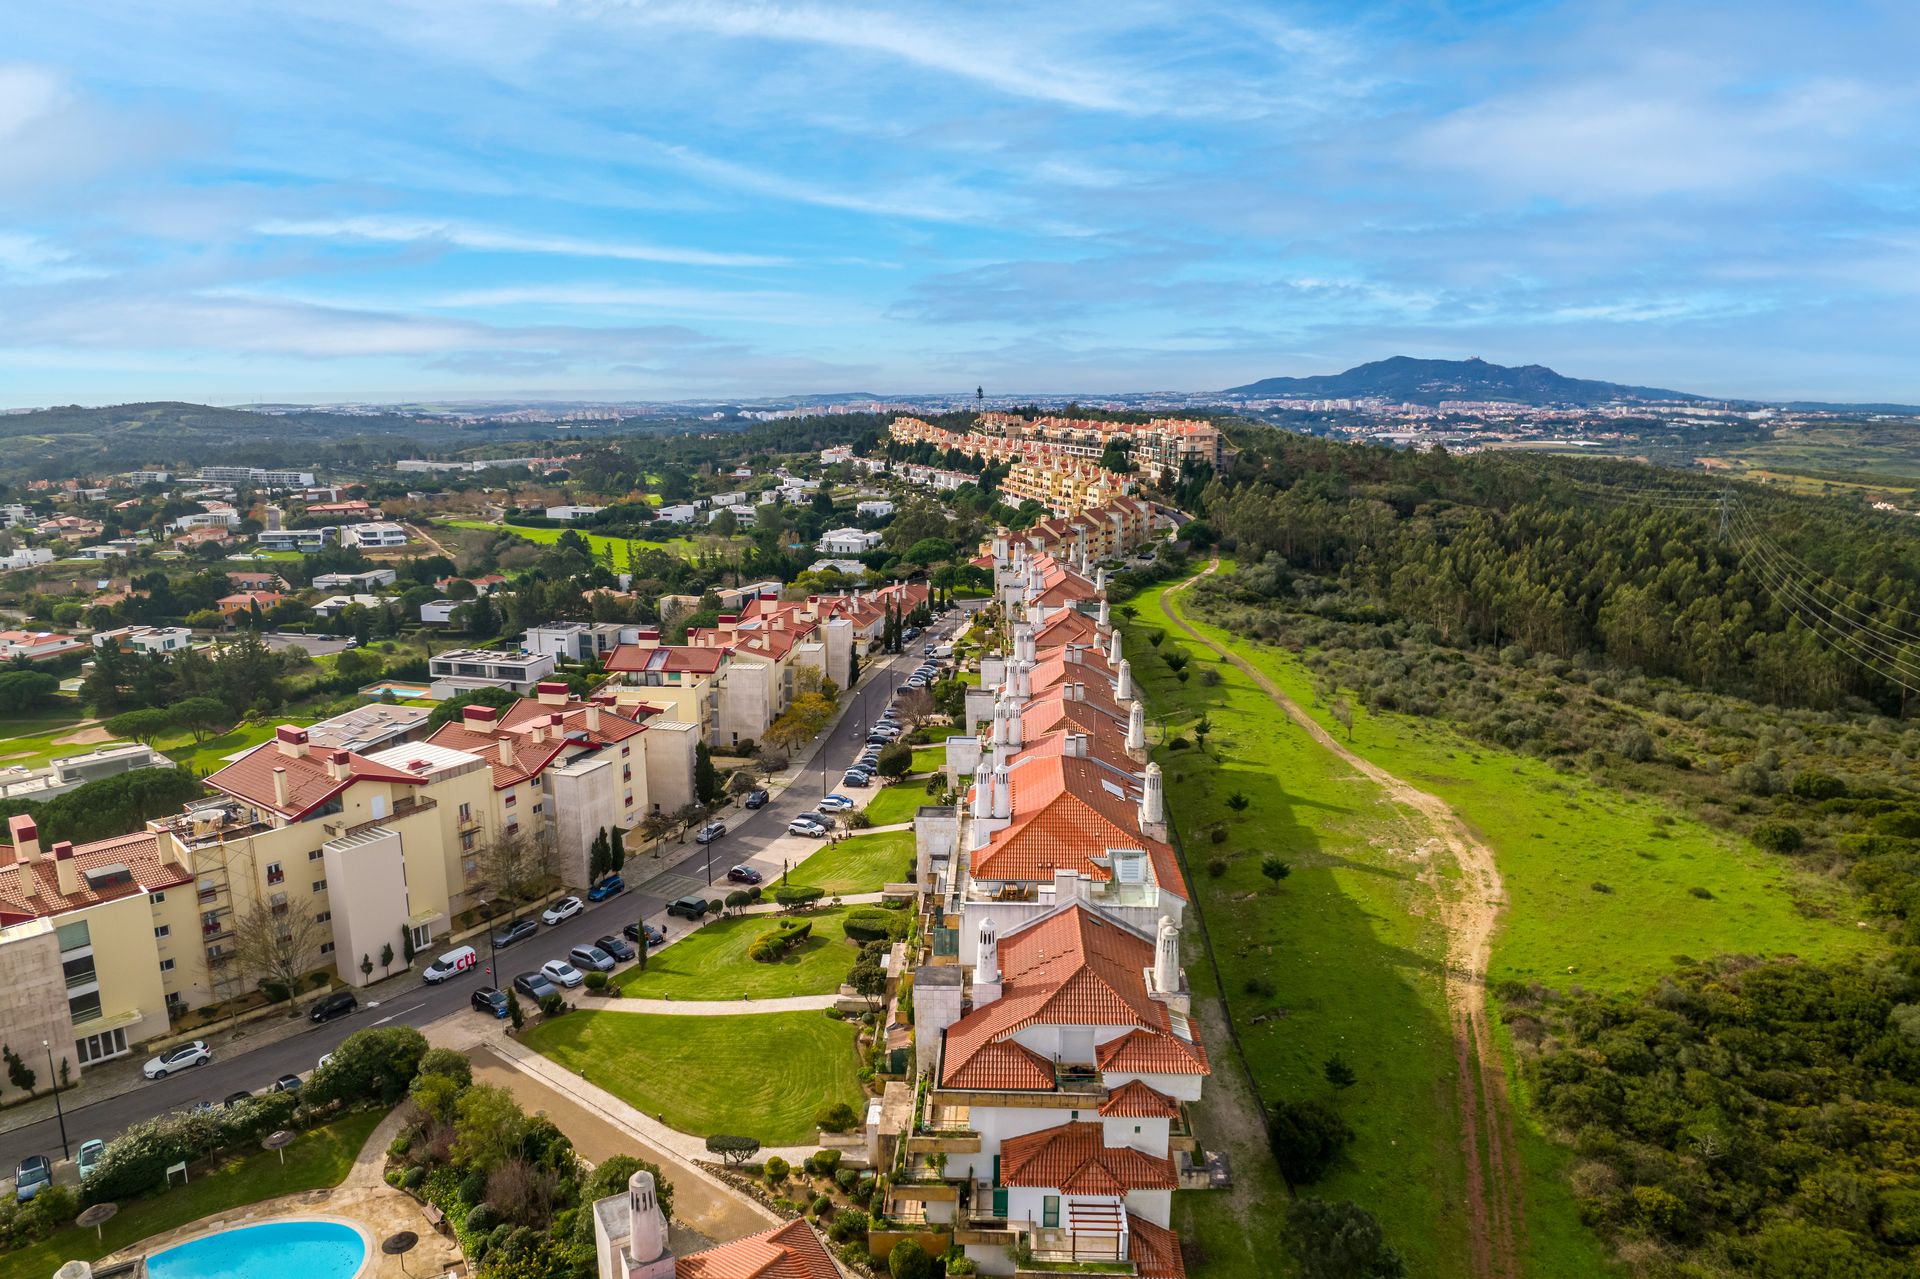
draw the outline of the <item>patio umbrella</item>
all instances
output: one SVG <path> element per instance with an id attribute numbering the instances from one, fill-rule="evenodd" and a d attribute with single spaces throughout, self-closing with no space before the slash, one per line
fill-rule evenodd
<path id="1" fill-rule="evenodd" d="M 380 1248 L 383 1254 L 400 1257 L 403 1274 L 406 1270 L 404 1255 L 415 1247 L 418 1241 L 417 1235 L 411 1231 L 400 1231 L 384 1239 Z"/>
<path id="2" fill-rule="evenodd" d="M 97 1240 L 103 1240 L 103 1225 L 117 1213 L 117 1204 L 110 1202 L 102 1202 L 90 1206 L 83 1211 L 76 1220 L 76 1225 L 80 1227 L 92 1227 L 96 1229 Z"/>
<path id="3" fill-rule="evenodd" d="M 297 1134 L 289 1130 L 276 1130 L 263 1139 L 263 1145 L 266 1149 L 273 1150 L 279 1153 L 280 1164 L 284 1165 L 284 1148 L 296 1139 Z"/>

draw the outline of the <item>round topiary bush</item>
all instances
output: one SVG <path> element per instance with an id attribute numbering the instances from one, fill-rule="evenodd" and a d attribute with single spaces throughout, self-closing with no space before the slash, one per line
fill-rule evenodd
<path id="1" fill-rule="evenodd" d="M 764 1172 L 765 1177 L 769 1184 L 777 1183 L 786 1179 L 790 1172 L 791 1167 L 785 1159 L 779 1156 L 771 1156 L 765 1161 Z"/>
<path id="2" fill-rule="evenodd" d="M 605 972 L 593 971 L 586 974 L 584 980 L 585 988 L 591 991 L 599 992 L 606 989 L 609 979 Z"/>

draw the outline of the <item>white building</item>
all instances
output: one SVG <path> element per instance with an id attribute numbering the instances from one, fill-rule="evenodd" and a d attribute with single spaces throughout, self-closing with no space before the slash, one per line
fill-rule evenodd
<path id="1" fill-rule="evenodd" d="M 237 527 L 241 518 L 239 512 L 231 508 L 222 507 L 179 516 L 170 522 L 169 527 L 183 532 L 202 527 L 222 527 L 230 529 Z"/>
<path id="2" fill-rule="evenodd" d="M 663 505 L 655 510 L 655 520 L 675 524 L 691 524 L 697 517 L 699 508 L 692 504 L 677 504 L 675 505 Z"/>
<path id="3" fill-rule="evenodd" d="M 852 461 L 854 456 L 852 445 L 842 445 L 820 450 L 819 458 L 821 465 L 828 466 Z"/>
<path id="4" fill-rule="evenodd" d="M 577 661 L 604 657 L 622 642 L 623 632 L 635 629 L 612 623 L 561 622 L 531 628 L 526 632 L 525 647 L 529 652 Z"/>
<path id="5" fill-rule="evenodd" d="M 556 663 L 551 655 L 476 649 L 448 651 L 430 658 L 430 675 L 435 700 L 442 700 L 481 687 L 503 688 L 524 696 L 531 694 L 537 685 L 553 673 Z"/>
<path id="6" fill-rule="evenodd" d="M 889 500 L 875 499 L 858 502 L 855 509 L 857 516 L 863 518 L 880 519 L 892 516 L 895 510 L 895 504 Z"/>
<path id="7" fill-rule="evenodd" d="M 606 507 L 600 506 L 568 505 L 546 506 L 544 513 L 546 518 L 555 520 L 572 521 L 601 512 Z"/>
<path id="8" fill-rule="evenodd" d="M 423 603 L 420 608 L 420 619 L 423 624 L 438 625 L 451 625 L 455 611 L 462 606 L 462 601 L 442 599 Z"/>
<path id="9" fill-rule="evenodd" d="M 98 648 L 110 643 L 118 644 L 121 648 L 146 653 L 169 653 L 181 651 L 191 646 L 193 637 L 191 630 L 184 627 L 156 627 L 140 625 L 97 632 L 92 636 L 92 644 Z"/>
<path id="10" fill-rule="evenodd" d="M 335 540 L 338 530 L 330 526 L 316 529 L 288 529 L 263 531 L 257 538 L 258 548 L 264 551 L 295 551 L 303 553 L 317 552 Z"/>
<path id="11" fill-rule="evenodd" d="M 199 475 L 200 480 L 228 483 L 248 483 L 258 486 L 280 488 L 311 488 L 315 482 L 314 473 L 296 471 L 233 466 L 202 466 Z"/>
<path id="12" fill-rule="evenodd" d="M 11 527 L 22 524 L 37 523 L 37 518 L 26 506 L 16 503 L 0 505 L 0 527 Z"/>
<path id="13" fill-rule="evenodd" d="M 0 556 L 0 571 L 7 571 L 31 567 L 52 562 L 54 555 L 50 549 L 42 548 L 25 548 Z"/>
<path id="14" fill-rule="evenodd" d="M 357 605 L 369 608 L 376 608 L 382 606 L 384 602 L 379 596 L 363 593 L 332 595 L 312 607 L 317 617 L 330 617 L 350 606 Z"/>
<path id="15" fill-rule="evenodd" d="M 883 540 L 880 533 L 848 527 L 830 531 L 822 535 L 815 549 L 827 555 L 858 555 L 870 552 Z"/>
<path id="16" fill-rule="evenodd" d="M 394 585 L 397 581 L 397 571 L 387 568 L 378 568 L 356 573 L 330 573 L 316 576 L 311 583 L 315 589 L 324 590 L 372 591 L 384 586 Z"/>
<path id="17" fill-rule="evenodd" d="M 132 471 L 125 474 L 123 478 L 128 485 L 137 487 L 147 484 L 165 484 L 171 482 L 171 473 L 167 471 L 151 470 L 149 471 Z"/>
<path id="18" fill-rule="evenodd" d="M 344 543 L 366 549 L 404 547 L 409 542 L 406 530 L 395 522 L 372 522 L 345 528 L 341 534 Z"/>

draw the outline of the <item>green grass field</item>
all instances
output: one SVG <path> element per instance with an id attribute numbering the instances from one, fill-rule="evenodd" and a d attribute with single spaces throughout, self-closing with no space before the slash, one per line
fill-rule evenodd
<path id="1" fill-rule="evenodd" d="M 243 724 L 226 733 L 195 744 L 189 734 L 178 734 L 162 739 L 156 744 L 177 763 L 203 775 L 225 766 L 223 757 L 272 739 L 278 726 L 284 723 L 303 724 L 310 721 L 305 716 L 277 716 L 270 720 L 250 725 Z"/>
<path id="2" fill-rule="evenodd" d="M 1467 1274 L 1463 1154 L 1453 1091 L 1454 1067 L 1441 987 L 1445 941 L 1419 849 L 1420 833 L 1367 782 L 1291 724 L 1247 677 L 1170 631 L 1158 652 L 1186 649 L 1196 670 L 1212 664 L 1221 682 L 1178 681 L 1138 633 L 1129 649 L 1154 716 L 1167 715 L 1172 731 L 1185 731 L 1204 709 L 1215 727 L 1207 750 L 1161 751 L 1172 811 L 1208 930 L 1228 1006 L 1264 1100 L 1313 1096 L 1331 1100 L 1358 1135 L 1337 1167 L 1310 1192 L 1328 1200 L 1351 1199 L 1372 1211 L 1415 1275 L 1456 1276 Z M 1526 1158 L 1544 1160 L 1548 1170 L 1529 1182 L 1527 1274 L 1609 1274 L 1557 1173 L 1558 1150 L 1523 1132 Z M 1176 1221 L 1228 1275 L 1273 1273 L 1272 1255 L 1249 1255 L 1245 1217 L 1203 1196 L 1182 1196 Z M 1169 628 L 1155 590 L 1135 598 L 1134 632 Z M 1354 1068 L 1359 1083 L 1337 1094 L 1323 1079 L 1322 1064 L 1336 1052 Z M 1189 979 L 1198 987 L 1214 981 L 1194 930 L 1189 930 Z M 1277 853 L 1294 868 L 1277 890 L 1258 869 L 1264 854 Z M 1254 1204 L 1255 1213 L 1278 1213 L 1278 1182 L 1264 1161 L 1259 1171 L 1276 1202 Z M 1231 1069 L 1231 1044 L 1214 1044 L 1215 1072 Z M 1225 801 L 1236 792 L 1250 801 L 1238 814 Z"/>
<path id="3" fill-rule="evenodd" d="M 826 845 L 791 870 L 788 880 L 795 885 L 820 887 L 829 894 L 849 894 L 879 891 L 887 882 L 899 882 L 910 878 L 914 851 L 913 831 L 908 830 L 854 836 L 833 845 Z"/>
<path id="4" fill-rule="evenodd" d="M 276 1153 L 256 1151 L 235 1159 L 208 1173 L 197 1173 L 191 1183 L 126 1203 L 97 1237 L 93 1228 L 68 1228 L 43 1241 L 0 1256 L 0 1273 L 16 1276 L 50 1275 L 68 1260 L 91 1261 L 153 1235 L 216 1213 L 288 1194 L 337 1185 L 345 1178 L 362 1146 L 386 1114 L 382 1110 L 356 1112 L 302 1135 L 284 1150 L 284 1164 Z"/>
<path id="5" fill-rule="evenodd" d="M 750 1135 L 769 1145 L 814 1145 L 816 1138 L 814 1114 L 820 1105 L 843 1101 L 858 1106 L 862 1097 L 852 1024 L 831 1019 L 819 1011 L 708 1017 L 577 1011 L 528 1029 L 520 1041 L 682 1132 L 704 1137 L 719 1133 Z"/>
<path id="6" fill-rule="evenodd" d="M 45 765 L 51 758 L 83 752 L 93 747 L 79 744 L 58 745 L 55 739 L 77 733 L 87 716 L 77 701 L 63 698 L 60 705 L 52 709 L 30 714 L 0 718 L 0 768 L 19 766 L 33 768 Z"/>
<path id="7" fill-rule="evenodd" d="M 633 544 L 641 549 L 656 548 L 691 560 L 708 551 L 729 552 L 738 550 L 746 539 L 740 538 L 727 539 L 714 536 L 680 537 L 662 541 L 632 539 Z M 529 541 L 544 545 L 555 544 L 566 530 L 554 528 L 529 528 L 499 525 L 480 521 L 444 521 L 449 527 L 492 532 L 507 532 Z M 630 568 L 629 539 L 582 532 L 597 556 L 603 546 L 610 547 L 614 571 L 626 571 Z"/>
<path id="8" fill-rule="evenodd" d="M 770 914 L 738 916 L 709 922 L 650 955 L 645 971 L 630 966 L 615 978 L 629 996 L 657 999 L 729 1000 L 833 993 L 845 979 L 857 955 L 857 948 L 845 939 L 841 924 L 845 911 L 829 909 L 805 917 L 814 925 L 810 938 L 779 963 L 756 962 L 747 957 L 747 948 L 755 938 L 773 928 L 779 916 Z"/>
<path id="9" fill-rule="evenodd" d="M 864 811 L 873 825 L 880 826 L 911 822 L 918 807 L 934 801 L 938 797 L 928 795 L 922 778 L 910 777 L 896 782 L 874 792 Z"/>
<path id="10" fill-rule="evenodd" d="M 944 769 L 946 765 L 947 746 L 943 744 L 934 746 L 922 746 L 915 748 L 912 755 L 911 772 L 916 774 L 927 773 Z M 957 728 L 949 731 L 957 732 Z"/>

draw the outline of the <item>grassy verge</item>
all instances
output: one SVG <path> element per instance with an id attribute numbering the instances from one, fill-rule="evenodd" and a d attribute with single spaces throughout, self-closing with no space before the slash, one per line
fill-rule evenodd
<path id="1" fill-rule="evenodd" d="M 188 734 L 161 739 L 160 746 L 167 755 L 178 764 L 204 775 L 224 766 L 226 756 L 271 740 L 278 726 L 284 723 L 305 723 L 305 716 L 277 716 L 253 725 L 240 725 L 228 732 L 196 744 Z"/>
<path id="2" fill-rule="evenodd" d="M 848 894 L 880 891 L 885 884 L 911 878 L 914 844 L 913 831 L 895 831 L 852 837 L 830 846 L 823 845 L 820 850 L 792 869 L 788 877 L 793 885 L 818 886 L 829 894 Z"/>
<path id="3" fill-rule="evenodd" d="M 629 966 L 615 978 L 629 996 L 699 1001 L 782 997 L 832 993 L 844 981 L 857 955 L 857 948 L 845 938 L 841 925 L 845 911 L 829 909 L 805 916 L 814 925 L 810 938 L 777 963 L 760 963 L 746 957 L 751 941 L 774 927 L 778 915 L 749 915 L 711 921 L 650 956 L 645 971 Z"/>
<path id="4" fill-rule="evenodd" d="M 864 811 L 874 826 L 890 825 L 911 821 L 917 808 L 935 799 L 926 793 L 923 778 L 907 778 L 896 782 L 874 793 Z"/>
<path id="5" fill-rule="evenodd" d="M 296 1192 L 335 1186 L 345 1178 L 361 1148 L 387 1112 L 377 1110 L 357 1112 L 303 1134 L 285 1150 L 284 1165 L 276 1153 L 261 1151 L 238 1157 L 210 1172 L 196 1175 L 191 1183 L 122 1205 L 120 1212 L 104 1226 L 100 1238 L 92 1228 L 68 1228 L 43 1241 L 0 1257 L 0 1273 L 22 1276 L 50 1275 L 68 1260 L 91 1261 L 159 1233 L 220 1212 Z"/>
<path id="6" fill-rule="evenodd" d="M 813 1011 L 714 1017 L 682 1017 L 582 1011 L 528 1029 L 521 1041 L 679 1131 L 703 1137 L 718 1133 L 750 1135 L 769 1145 L 812 1145 L 816 1138 L 814 1115 L 820 1105 L 841 1101 L 857 1105 L 861 1097 L 852 1025 Z"/>
<path id="7" fill-rule="evenodd" d="M 943 744 L 935 746 L 923 746 L 915 749 L 912 756 L 911 772 L 917 774 L 928 773 L 945 769 L 946 763 L 947 747 Z M 957 727 L 949 731 L 958 733 Z"/>
<path id="8" fill-rule="evenodd" d="M 746 538 L 696 537 L 679 537 L 663 541 L 631 539 L 633 545 L 641 549 L 658 549 L 692 560 L 707 551 L 726 553 L 737 551 Z M 551 528 L 526 528 L 493 524 L 479 521 L 456 521 L 446 521 L 448 527 L 491 532 L 505 532 L 537 544 L 548 545 L 556 543 L 563 533 L 574 530 Z M 597 556 L 605 548 L 609 549 L 615 571 L 626 571 L 630 568 L 629 539 L 580 531 Z"/>
<path id="9" fill-rule="evenodd" d="M 75 733 L 86 716 L 79 703 L 63 698 L 63 704 L 41 712 L 0 718 L 0 767 L 41 767 L 54 757 L 82 752 L 92 748 L 84 745 L 57 745 L 55 739 Z"/>

